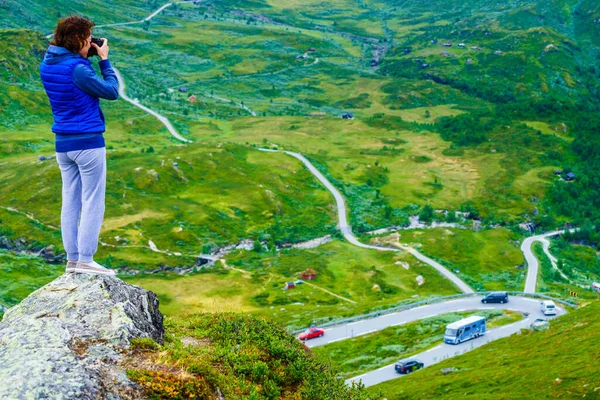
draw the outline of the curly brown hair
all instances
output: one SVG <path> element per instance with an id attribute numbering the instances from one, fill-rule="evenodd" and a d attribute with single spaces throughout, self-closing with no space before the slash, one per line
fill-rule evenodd
<path id="1" fill-rule="evenodd" d="M 81 16 L 72 15 L 61 19 L 57 24 L 51 44 L 68 49 L 70 51 L 76 53 L 80 51 L 85 45 L 86 40 L 90 37 L 92 29 L 95 24 L 91 21 Z"/>

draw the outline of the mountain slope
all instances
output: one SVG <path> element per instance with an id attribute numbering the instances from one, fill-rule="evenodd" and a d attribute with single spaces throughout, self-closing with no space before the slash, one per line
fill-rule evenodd
<path id="1" fill-rule="evenodd" d="M 496 341 L 477 350 L 445 361 L 406 377 L 381 384 L 369 389 L 374 394 L 381 389 L 388 399 L 449 399 L 459 397 L 467 399 L 506 399 L 529 398 L 543 399 L 588 397 L 598 398 L 600 387 L 598 373 L 600 366 L 598 335 L 600 328 L 600 320 L 596 317 L 600 311 L 600 302 L 595 301 L 587 306 L 552 321 L 550 330 L 538 332 L 525 331 L 520 335 L 516 335 Z M 446 368 L 456 368 L 456 371 L 445 374 L 440 371 Z"/>

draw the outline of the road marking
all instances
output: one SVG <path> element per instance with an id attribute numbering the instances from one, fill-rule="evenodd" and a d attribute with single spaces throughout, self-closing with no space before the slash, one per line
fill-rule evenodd
<path id="1" fill-rule="evenodd" d="M 347 339 L 346 337 L 342 337 L 344 338 L 340 338 L 332 340 L 326 343 L 327 344 L 333 343 L 336 342 Z"/>
<path id="2" fill-rule="evenodd" d="M 369 331 L 358 333 L 357 333 L 353 336 L 359 336 L 371 333 L 376 331 L 378 330 L 374 329 Z"/>

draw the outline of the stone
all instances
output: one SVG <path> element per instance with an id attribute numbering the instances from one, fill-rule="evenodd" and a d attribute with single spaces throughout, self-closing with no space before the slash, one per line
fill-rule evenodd
<path id="1" fill-rule="evenodd" d="M 159 302 L 155 294 L 139 287 L 128 284 L 115 277 L 69 273 L 63 275 L 30 295 L 18 305 L 7 310 L 0 325 L 0 399 L 15 399 L 45 398 L 58 399 L 116 399 L 123 398 L 120 394 L 127 393 L 126 398 L 141 398 L 141 388 L 129 380 L 125 371 L 118 366 L 133 338 L 150 338 L 162 344 L 164 334 L 163 317 L 158 308 Z"/>
<path id="2" fill-rule="evenodd" d="M 440 371 L 445 375 L 446 375 L 450 373 L 458 371 L 458 369 L 454 367 L 449 367 L 451 368 L 444 368 Z"/>
<path id="3" fill-rule="evenodd" d="M 550 327 L 550 323 L 547 321 L 537 321 L 531 324 L 531 329 L 534 331 L 541 331 L 548 330 Z"/>

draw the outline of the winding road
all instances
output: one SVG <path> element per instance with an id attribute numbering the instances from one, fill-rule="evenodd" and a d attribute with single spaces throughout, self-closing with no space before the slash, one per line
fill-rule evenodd
<path id="1" fill-rule="evenodd" d="M 517 311 L 523 313 L 525 318 L 518 322 L 488 330 L 485 336 L 455 345 L 443 343 L 411 357 L 420 360 L 427 367 L 447 359 L 467 352 L 482 346 L 490 342 L 519 332 L 524 328 L 528 328 L 536 318 L 550 318 L 543 315 L 540 309 L 540 301 L 526 297 L 512 296 L 507 304 L 482 304 L 479 297 L 471 297 L 424 306 L 396 313 L 384 315 L 380 317 L 337 326 L 327 330 L 323 337 L 311 340 L 306 343 L 308 347 L 316 347 L 381 330 L 387 327 L 401 325 L 426 318 L 454 312 L 489 309 L 503 309 Z M 394 371 L 394 364 L 390 364 L 381 368 L 346 380 L 347 385 L 361 381 L 366 387 L 403 376 Z M 567 310 L 558 306 L 557 316 L 565 314 Z"/>
<path id="2" fill-rule="evenodd" d="M 534 242 L 538 241 L 542 243 L 545 253 L 550 260 L 554 268 L 558 270 L 565 279 L 569 280 L 562 271 L 559 270 L 556 265 L 556 258 L 549 253 L 549 248 L 550 242 L 546 239 L 549 237 L 555 236 L 563 234 L 565 230 L 555 231 L 539 235 L 529 237 L 524 240 L 521 246 L 521 250 L 525 257 L 527 264 L 527 274 L 524 292 L 527 293 L 535 293 L 536 291 L 537 280 L 539 268 L 539 263 L 532 251 L 532 246 Z M 573 228 L 571 232 L 576 231 Z"/>
<path id="3" fill-rule="evenodd" d="M 312 340 L 307 344 L 310 348 L 374 332 L 390 326 L 399 325 L 441 314 L 472 310 L 497 308 L 515 310 L 523 313 L 525 317 L 522 321 L 494 329 L 489 330 L 485 336 L 457 345 L 440 344 L 415 356 L 428 366 L 479 347 L 493 340 L 519 332 L 523 328 L 528 327 L 534 319 L 541 316 L 538 300 L 522 297 L 512 297 L 507 305 L 482 305 L 478 297 L 468 297 L 419 307 L 374 318 L 336 326 L 326 330 L 325 337 Z M 299 160 L 332 194 L 336 202 L 340 229 L 345 239 L 352 244 L 362 248 L 380 251 L 406 251 L 434 268 L 441 274 L 456 285 L 463 292 L 468 294 L 475 293 L 466 283 L 442 265 L 412 248 L 403 245 L 398 249 L 362 244 L 354 235 L 347 219 L 347 210 L 343 196 L 320 171 L 315 168 L 310 161 L 300 154 L 288 151 L 282 152 Z M 528 271 L 525 289 L 525 293 L 535 293 L 539 265 L 531 250 L 532 244 L 536 241 L 542 242 L 546 253 L 552 262 L 553 258 L 548 251 L 548 242 L 546 238 L 564 233 L 562 230 L 526 238 L 521 247 L 528 264 Z M 119 71 L 115 69 L 119 83 L 119 94 L 125 100 L 157 118 L 177 140 L 187 143 L 192 142 L 180 135 L 165 117 L 127 96 L 125 83 Z M 347 385 L 360 381 L 368 387 L 381 382 L 399 377 L 392 364 L 346 380 Z M 168 3 L 145 19 L 134 23 L 145 22 L 173 3 Z M 260 148 L 264 152 L 281 152 L 277 150 Z M 558 307 L 558 315 L 564 314 L 566 310 Z M 155 246 L 150 242 L 151 249 L 156 251 Z"/>
<path id="4" fill-rule="evenodd" d="M 192 141 L 185 138 L 178 133 L 167 118 L 163 116 L 149 108 L 139 103 L 139 101 L 134 100 L 127 96 L 125 89 L 126 89 L 126 84 L 120 73 L 117 69 L 113 67 L 117 77 L 119 84 L 119 96 L 126 101 L 150 114 L 156 117 L 160 122 L 164 124 L 171 134 L 177 139 L 185 143 L 191 143 Z"/>
<path id="5" fill-rule="evenodd" d="M 345 202 L 343 197 L 340 193 L 329 181 L 310 161 L 300 154 L 288 151 L 282 152 L 301 161 L 308 169 L 333 195 L 336 201 L 339 221 L 339 227 L 345 239 L 352 244 L 361 248 L 370 249 L 381 251 L 401 251 L 398 249 L 369 245 L 361 243 L 354 235 L 347 219 L 347 212 Z M 474 293 L 473 289 L 469 287 L 466 283 L 439 263 L 432 259 L 423 255 L 413 248 L 401 246 L 401 249 L 410 253 L 420 260 L 428 264 L 434 268 L 441 274 L 452 282 L 464 293 Z M 258 150 L 265 152 L 281 152 L 278 150 L 259 148 Z"/>

